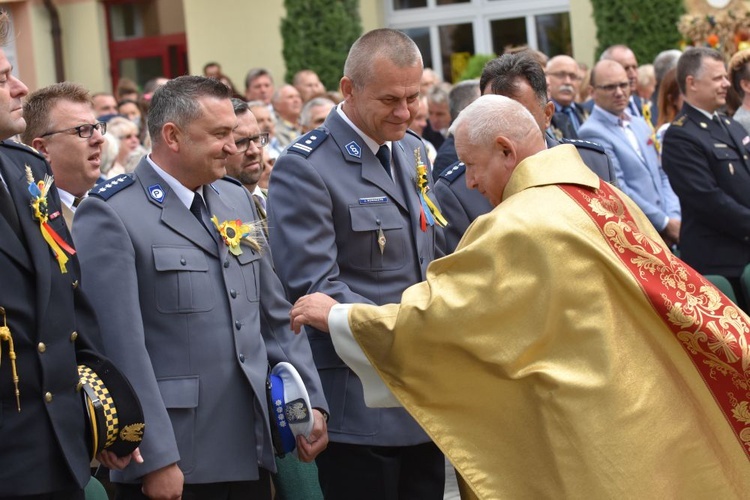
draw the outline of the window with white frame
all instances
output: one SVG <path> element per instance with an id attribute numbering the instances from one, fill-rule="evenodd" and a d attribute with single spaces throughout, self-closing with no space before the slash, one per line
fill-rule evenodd
<path id="1" fill-rule="evenodd" d="M 526 45 L 541 51 L 551 57 L 560 54 L 572 54 L 569 12 L 569 0 L 386 0 L 386 23 L 389 27 L 402 30 L 415 40 L 422 52 L 425 66 L 435 69 L 446 81 L 453 82 L 461 72 L 470 56 L 476 54 L 502 54 L 507 47 Z"/>

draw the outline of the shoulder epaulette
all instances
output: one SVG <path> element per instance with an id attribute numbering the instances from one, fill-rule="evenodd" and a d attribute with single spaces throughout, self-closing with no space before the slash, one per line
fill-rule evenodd
<path id="1" fill-rule="evenodd" d="M 569 144 L 573 145 L 577 148 L 593 150 L 602 153 L 606 153 L 605 148 L 601 145 L 597 143 L 585 140 L 575 139 L 568 139 L 564 138 L 559 141 L 562 144 Z"/>
<path id="2" fill-rule="evenodd" d="M 329 134 L 328 129 L 320 127 L 315 129 L 300 137 L 289 146 L 288 151 L 296 153 L 301 155 L 307 157 L 328 138 Z"/>
<path id="3" fill-rule="evenodd" d="M 105 200 L 107 200 L 126 187 L 134 183 L 135 181 L 131 174 L 121 174 L 96 186 L 89 192 L 89 195 L 97 196 Z"/>
<path id="4" fill-rule="evenodd" d="M 13 140 L 8 139 L 0 142 L 0 146 L 5 147 L 9 149 L 22 151 L 36 156 L 43 160 L 46 160 L 44 156 L 38 151 L 34 148 L 23 143 Z"/>
<path id="5" fill-rule="evenodd" d="M 684 114 L 679 116 L 670 124 L 672 125 L 680 127 L 684 125 L 686 118 L 687 120 L 687 116 L 688 115 Z"/>
<path id="6" fill-rule="evenodd" d="M 242 183 L 238 180 L 230 176 L 227 175 L 222 178 L 222 180 L 223 180 L 239 186 L 241 187 L 243 186 Z"/>
<path id="7" fill-rule="evenodd" d="M 462 162 L 455 163 L 440 174 L 439 179 L 443 179 L 449 184 L 453 182 L 459 178 L 465 171 L 465 164 Z"/>

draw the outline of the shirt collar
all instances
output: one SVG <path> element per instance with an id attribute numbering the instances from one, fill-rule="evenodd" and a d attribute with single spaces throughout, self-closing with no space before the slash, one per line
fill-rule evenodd
<path id="1" fill-rule="evenodd" d="M 712 120 L 715 115 L 717 114 L 713 113 L 709 113 L 709 112 L 705 110 L 692 105 L 692 104 L 687 103 L 688 105 L 701 113 L 705 116 L 710 120 Z"/>
<path id="2" fill-rule="evenodd" d="M 192 204 L 195 193 L 201 194 L 203 197 L 203 186 L 200 186 L 195 192 L 189 189 L 168 173 L 159 167 L 152 159 L 150 155 L 147 155 L 146 158 L 157 174 L 168 184 L 171 189 L 184 205 L 189 209 Z"/>
<path id="3" fill-rule="evenodd" d="M 343 102 L 337 106 L 336 110 L 339 116 L 359 135 L 373 154 L 376 154 L 379 149 L 380 145 L 375 141 L 368 136 L 357 127 L 349 118 L 343 110 Z M 391 141 L 387 141 L 385 144 L 391 149 L 392 145 Z"/>

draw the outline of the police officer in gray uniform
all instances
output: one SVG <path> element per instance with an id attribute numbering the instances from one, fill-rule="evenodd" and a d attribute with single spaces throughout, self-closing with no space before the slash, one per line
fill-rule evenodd
<path id="1" fill-rule="evenodd" d="M 224 176 L 226 157 L 239 151 L 232 132 L 237 123 L 227 87 L 215 80 L 193 75 L 174 79 L 155 92 L 147 119 L 154 147 L 151 154 L 143 158 L 132 175 L 122 174 L 96 187 L 77 209 L 73 230 L 83 273 L 84 292 L 91 298 L 102 325 L 102 337 L 106 350 L 121 365 L 141 399 L 148 428 L 141 446 L 145 461 L 112 476 L 118 484 L 118 498 L 139 499 L 147 497 L 214 499 L 271 499 L 270 473 L 276 471 L 266 392 L 268 366 L 284 361 L 291 362 L 300 373 L 312 400 L 315 428 L 309 442 L 298 443 L 301 457 L 310 460 L 325 447 L 325 402 L 306 338 L 293 335 L 289 328 L 289 307 L 261 232 L 244 226 L 258 219 L 250 193 L 239 182 Z"/>
<path id="2" fill-rule="evenodd" d="M 425 279 L 426 268 L 435 255 L 437 229 L 423 218 L 419 197 L 416 156 L 427 162 L 424 146 L 420 138 L 406 130 L 417 112 L 422 60 L 417 45 L 403 33 L 386 28 L 365 33 L 350 49 L 341 83 L 344 102 L 331 111 L 322 128 L 316 129 L 294 142 L 275 164 L 270 183 L 268 209 L 270 240 L 278 272 L 291 300 L 316 291 L 328 294 L 340 302 L 381 304 L 398 301 L 406 288 Z M 361 382 L 337 355 L 328 334 L 308 330 L 311 347 L 331 410 L 329 447 L 316 459 L 325 499 L 443 499 L 444 460 L 440 451 L 403 408 L 367 408 Z"/>
<path id="3" fill-rule="evenodd" d="M 533 115 L 542 130 L 548 130 L 555 109 L 554 104 L 547 99 L 547 85 L 544 70 L 538 62 L 527 53 L 521 52 L 514 54 L 506 54 L 490 62 L 485 66 L 480 81 L 480 88 L 483 94 L 495 94 L 507 96 L 523 104 Z M 434 191 L 449 225 L 445 229 L 445 245 L 442 249 L 445 254 L 453 253 L 467 228 L 477 217 L 491 211 L 493 207 L 478 191 L 468 188 L 465 179 L 465 166 L 459 161 L 446 170 L 437 181 Z M 571 144 L 576 147 L 585 164 L 603 180 L 615 184 L 615 176 L 613 168 L 604 148 L 599 145 L 588 141 L 565 139 L 558 141 L 548 132 L 546 138 L 548 148 L 561 144 Z"/>

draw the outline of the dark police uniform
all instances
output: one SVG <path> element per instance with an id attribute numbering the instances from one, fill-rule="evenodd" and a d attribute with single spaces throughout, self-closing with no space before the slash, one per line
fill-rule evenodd
<path id="1" fill-rule="evenodd" d="M 487 199 L 478 191 L 467 187 L 465 177 L 465 165 L 461 161 L 446 170 L 439 178 L 434 189 L 435 195 L 440 204 L 443 214 L 450 223 L 444 230 L 445 236 L 445 245 L 442 249 L 446 255 L 454 251 L 467 228 L 476 218 L 491 211 L 493 207 Z M 548 148 L 561 144 L 571 144 L 576 147 L 585 164 L 601 178 L 607 182 L 616 185 L 616 177 L 610 161 L 603 148 L 599 145 L 588 141 L 563 139 L 559 142 L 547 133 L 546 140 Z"/>
<path id="2" fill-rule="evenodd" d="M 30 148 L 10 141 L 0 143 L 0 172 L 11 195 L 19 220 L 21 235 L 16 233 L 5 217 L 0 214 L 0 301 L 14 345 L 20 394 L 20 413 L 17 407 L 8 341 L 1 341 L 0 371 L 0 497 L 34 495 L 55 492 L 70 492 L 72 498 L 83 498 L 82 489 L 90 479 L 89 452 L 85 439 L 85 421 L 81 396 L 76 389 L 79 380 L 76 357 L 81 350 L 99 344 L 96 320 L 78 286 L 79 267 L 75 256 L 70 257 L 64 274 L 40 231 L 39 222 L 32 217 L 25 165 L 30 167 L 35 182 L 52 173 L 43 157 Z M 62 216 L 60 200 L 53 187 L 47 196 L 50 227 L 66 240 L 71 241 Z M 0 314 L 0 327 L 5 325 Z"/>
<path id="3" fill-rule="evenodd" d="M 721 275 L 737 279 L 750 260 L 750 138 L 742 125 L 722 115 L 721 122 L 710 119 L 700 111 L 686 103 L 675 120 L 667 130 L 663 141 L 662 164 L 671 184 L 681 203 L 682 217 L 680 240 L 681 258 L 700 273 Z"/>

